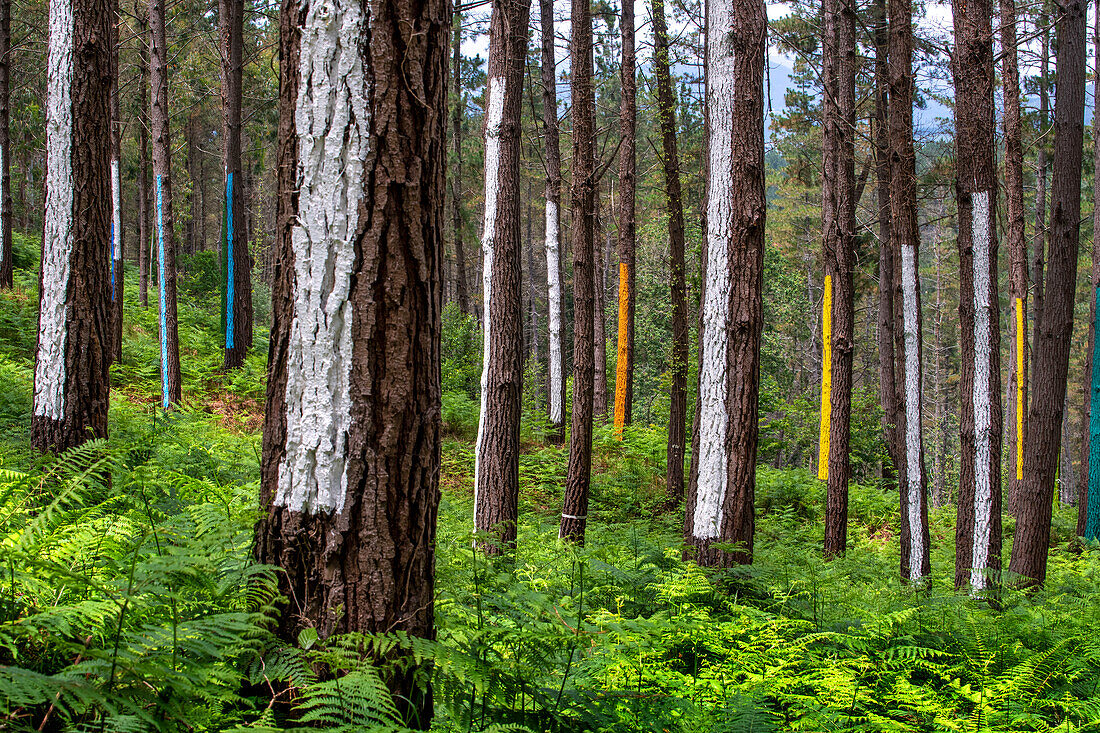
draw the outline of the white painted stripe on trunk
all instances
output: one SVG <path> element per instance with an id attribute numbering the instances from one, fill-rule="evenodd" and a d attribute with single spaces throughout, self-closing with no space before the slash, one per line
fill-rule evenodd
<path id="1" fill-rule="evenodd" d="M 347 443 L 351 420 L 350 379 L 352 363 L 352 305 L 349 301 L 360 203 L 364 194 L 364 169 L 370 141 L 370 86 L 364 71 L 362 42 L 370 22 L 359 0 L 299 0 L 307 12 L 300 45 L 299 88 L 294 117 L 299 145 L 297 170 L 300 187 L 298 214 L 291 236 L 296 283 L 288 356 L 286 395 L 286 451 L 280 467 L 276 504 L 297 511 L 312 513 L 343 510 L 347 491 Z"/>
<path id="2" fill-rule="evenodd" d="M 122 249 L 121 242 L 122 238 L 121 221 L 121 193 L 119 160 L 116 158 L 111 160 L 112 214 L 114 248 L 113 259 L 119 263 L 122 259 Z M 121 269 L 116 269 L 116 277 L 122 277 Z"/>
<path id="3" fill-rule="evenodd" d="M 924 551 L 921 508 L 922 498 L 921 411 L 920 388 L 920 364 L 917 303 L 918 291 L 918 277 L 915 258 L 915 246 L 902 246 L 902 262 L 905 389 L 907 493 L 910 540 L 909 577 L 911 581 L 921 580 Z"/>
<path id="4" fill-rule="evenodd" d="M 72 165 L 73 114 L 71 92 L 73 73 L 73 42 L 74 22 L 70 0 L 51 0 L 49 7 L 48 86 L 47 113 L 47 173 L 38 344 L 34 385 L 34 414 L 56 420 L 62 419 L 67 399 L 65 353 L 67 338 L 67 301 L 73 241 L 74 187 Z"/>
<path id="5" fill-rule="evenodd" d="M 707 208 L 707 253 L 703 316 L 704 339 L 700 381 L 700 424 L 696 500 L 693 518 L 693 536 L 698 539 L 719 538 L 728 479 L 727 418 L 728 374 L 727 358 L 730 320 L 730 289 L 729 252 L 733 223 L 733 175 L 734 57 L 730 39 L 733 26 L 732 0 L 712 0 L 708 5 L 708 28 L 712 33 L 708 40 L 707 64 L 708 74 L 707 106 L 710 123 L 709 150 L 709 186 Z"/>
<path id="6" fill-rule="evenodd" d="M 971 587 L 976 590 L 984 589 L 987 579 L 984 570 L 989 562 L 990 548 L 992 495 L 994 478 L 991 474 L 992 446 L 992 384 L 991 364 L 992 350 L 990 334 L 993 305 L 991 297 L 990 246 L 990 191 L 973 193 L 972 221 L 974 314 L 974 362 L 973 405 L 975 437 L 975 458 L 974 519 L 972 552 Z"/>
<path id="7" fill-rule="evenodd" d="M 564 419 L 564 408 L 562 396 L 563 365 L 561 311 L 560 247 L 559 212 L 557 204 L 547 198 L 545 210 L 545 243 L 547 267 L 549 314 L 549 418 L 552 424 L 560 425 Z"/>
<path id="8" fill-rule="evenodd" d="M 484 320 L 483 353 L 479 422 L 475 454 L 474 486 L 475 518 L 479 499 L 478 486 L 482 442 L 485 424 L 488 387 L 488 375 L 492 341 L 491 302 L 493 267 L 495 243 L 494 239 L 499 187 L 501 144 L 500 136 L 502 126 L 506 84 L 505 76 L 489 78 L 485 136 L 484 168 L 485 191 L 484 219 L 481 243 L 483 254 L 483 308 Z"/>

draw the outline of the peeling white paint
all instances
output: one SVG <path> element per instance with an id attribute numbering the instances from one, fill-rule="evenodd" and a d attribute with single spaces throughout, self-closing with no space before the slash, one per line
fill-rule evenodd
<path id="1" fill-rule="evenodd" d="M 547 199 L 545 210 L 545 242 L 547 269 L 549 316 L 548 332 L 549 336 L 549 420 L 556 425 L 560 425 L 564 419 L 564 408 L 562 396 L 563 364 L 561 313 L 561 299 L 562 289 L 560 275 L 560 218 L 558 206 L 554 201 Z"/>
<path id="2" fill-rule="evenodd" d="M 992 415 L 991 364 L 992 350 L 990 334 L 992 312 L 995 305 L 991 302 L 990 243 L 990 191 L 983 191 L 973 194 L 972 224 L 974 312 L 974 366 L 973 401 L 975 440 L 975 457 L 974 520 L 972 550 L 971 586 L 975 591 L 984 588 L 987 580 L 984 570 L 989 563 L 993 482 L 991 471 L 992 447 Z"/>
<path id="3" fill-rule="evenodd" d="M 73 128 L 71 91 L 73 73 L 73 36 L 74 22 L 70 0 L 51 0 L 49 8 L 48 86 L 47 115 L 47 173 L 38 344 L 34 384 L 34 414 L 56 420 L 62 419 L 66 401 L 65 386 L 66 382 L 65 351 L 68 333 L 66 328 L 67 302 L 73 240 L 73 200 L 72 142 Z"/>
<path id="4" fill-rule="evenodd" d="M 714 29 L 708 41 L 707 63 L 708 75 L 707 101 L 710 124 L 708 171 L 709 179 L 707 210 L 707 253 L 703 316 L 704 339 L 700 379 L 700 422 L 696 501 L 693 518 L 693 536 L 698 539 L 714 539 L 719 537 L 728 480 L 728 415 L 727 411 L 728 383 L 727 359 L 730 323 L 730 295 L 729 248 L 733 230 L 733 178 L 734 58 L 730 40 L 734 17 L 730 0 L 713 0 L 708 5 L 707 29 Z"/>
<path id="5" fill-rule="evenodd" d="M 298 217 L 291 234 L 296 283 L 288 356 L 286 395 L 286 451 L 280 467 L 275 504 L 292 510 L 313 513 L 343 510 L 347 489 L 346 463 L 348 433 L 351 421 L 350 386 L 353 314 L 349 298 L 355 254 L 355 237 L 359 224 L 358 210 L 363 197 L 365 164 L 370 140 L 369 100 L 371 89 L 363 68 L 361 43 L 370 20 L 359 0 L 301 0 L 301 8 L 308 11 L 301 35 L 298 96 L 294 118 L 299 141 L 298 174 L 300 185 Z"/>
<path id="6" fill-rule="evenodd" d="M 924 547 L 922 525 L 922 468 L 920 380 L 921 372 L 919 344 L 917 302 L 918 292 L 918 278 L 915 259 L 915 246 L 902 246 L 903 326 L 904 332 L 905 404 L 906 427 L 905 434 L 907 478 L 908 519 L 910 534 L 909 579 L 915 582 L 922 578 Z"/>
<path id="7" fill-rule="evenodd" d="M 117 262 L 121 262 L 122 256 L 121 201 L 120 170 L 119 161 L 116 157 L 111 162 L 112 210 L 113 237 L 114 243 L 113 259 Z M 117 277 L 122 277 L 121 269 L 116 269 Z"/>
<path id="8" fill-rule="evenodd" d="M 501 145 L 501 133 L 506 84 L 505 76 L 497 76 L 489 79 L 486 117 L 484 161 L 485 199 L 483 228 L 481 242 L 483 253 L 483 317 L 484 321 L 483 352 L 483 369 L 481 377 L 481 389 L 479 423 L 475 454 L 474 487 L 475 518 L 477 516 L 479 473 L 483 435 L 485 426 L 488 391 L 488 378 L 492 340 L 491 309 L 492 280 L 495 243 L 494 238 L 499 188 Z"/>

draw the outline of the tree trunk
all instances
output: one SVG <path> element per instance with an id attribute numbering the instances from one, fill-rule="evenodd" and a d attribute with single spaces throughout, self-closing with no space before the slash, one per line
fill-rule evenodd
<path id="1" fill-rule="evenodd" d="M 1056 71 L 1055 140 L 1049 263 L 1046 274 L 1045 299 L 1036 331 L 1032 393 L 1028 423 L 1028 443 L 1026 447 L 1024 478 L 1020 488 L 1018 519 L 1010 566 L 1011 571 L 1041 584 L 1045 579 L 1052 510 L 1052 499 L 1067 378 L 1071 341 L 1079 239 L 1080 197 L 1085 96 L 1086 12 L 1084 0 L 1066 0 L 1060 3 Z"/>
<path id="2" fill-rule="evenodd" d="M 112 14 L 109 0 L 50 0 L 49 11 L 48 78 L 46 160 L 46 202 L 39 293 L 38 343 L 36 352 L 31 440 L 37 450 L 60 452 L 92 438 L 106 438 L 109 397 L 108 354 L 111 330 L 108 278 L 108 249 L 110 217 L 110 104 L 111 50 L 108 43 Z"/>
<path id="3" fill-rule="evenodd" d="M 571 189 L 574 296 L 574 368 L 573 401 L 568 467 L 559 535 L 583 546 L 588 511 L 593 423 L 594 375 L 594 295 L 595 222 L 597 215 L 595 169 L 595 103 L 593 81 L 593 50 L 590 0 L 571 0 L 571 67 L 573 165 Z"/>
<path id="4" fill-rule="evenodd" d="M 10 168 L 11 153 L 10 134 L 10 80 L 11 58 L 11 35 L 10 28 L 11 0 L 0 0 L 0 288 L 10 288 L 13 284 L 12 231 L 12 206 Z"/>
<path id="5" fill-rule="evenodd" d="M 528 194 L 526 198 L 526 221 L 527 227 L 525 241 L 525 246 L 527 262 L 526 275 L 530 332 L 528 343 L 528 352 L 532 371 L 537 383 L 534 387 L 537 392 L 541 392 L 541 379 L 539 343 L 539 313 L 536 305 L 534 272 L 535 268 L 534 243 L 532 230 L 533 226 L 533 181 L 528 178 Z"/>
<path id="6" fill-rule="evenodd" d="M 522 403 L 523 354 L 519 186 L 521 115 L 524 64 L 526 59 L 529 5 L 519 0 L 504 0 L 493 7 L 490 34 L 485 135 L 485 216 L 482 236 L 485 327 L 480 416 L 475 465 L 475 531 L 495 533 L 500 545 L 485 545 L 490 552 L 515 543 L 518 514 L 519 431 Z"/>
<path id="7" fill-rule="evenodd" d="M 464 115 L 464 92 L 462 76 L 461 38 L 462 34 L 462 16 L 460 11 L 456 10 L 453 19 L 453 53 L 452 68 L 453 72 L 452 131 L 452 141 L 454 160 L 451 179 L 452 199 L 452 223 L 456 261 L 456 287 L 459 309 L 464 314 L 470 314 L 465 252 L 463 239 L 461 171 L 462 167 L 462 123 Z"/>
<path id="8" fill-rule="evenodd" d="M 1041 49 L 1040 53 L 1041 67 L 1038 83 L 1040 100 L 1037 162 L 1035 216 L 1035 225 L 1032 242 L 1033 258 L 1031 280 L 1034 284 L 1034 303 L 1032 345 L 1033 355 L 1037 346 L 1038 328 L 1042 317 L 1044 288 L 1044 253 L 1047 235 L 1047 215 L 1048 137 L 1051 132 L 1049 125 L 1049 71 L 1050 39 L 1049 18 L 1046 11 L 1046 0 L 1042 0 L 1038 23 L 1040 30 Z M 1014 515 L 1019 511 L 1013 495 L 1011 510 Z M 1035 378 L 1033 372 L 1030 376 L 1033 382 Z M 1032 382 L 1030 390 L 1036 386 Z"/>
<path id="9" fill-rule="evenodd" d="M 594 237 L 595 256 L 594 261 L 594 287 L 593 336 L 594 353 L 593 412 L 603 423 L 607 416 L 606 330 L 606 274 L 610 260 L 610 232 L 604 230 L 603 219 L 598 210 L 600 206 L 599 183 L 596 182 L 597 219 Z"/>
<path id="10" fill-rule="evenodd" d="M 898 376 L 899 390 L 904 396 L 904 409 L 899 411 L 899 432 L 904 438 L 904 460 L 900 461 L 899 482 L 901 514 L 901 576 L 910 582 L 918 583 L 930 573 L 929 534 L 927 515 L 926 476 L 921 418 L 922 414 L 922 353 L 921 314 L 918 264 L 919 229 L 917 220 L 915 156 L 913 138 L 912 109 L 914 82 L 912 68 L 912 9 L 910 0 L 890 2 L 889 53 L 890 100 L 889 111 L 891 174 L 890 194 L 892 246 L 900 284 L 903 337 L 899 356 L 903 366 Z"/>
<path id="11" fill-rule="evenodd" d="M 149 113 L 150 105 L 148 85 L 148 38 L 147 7 L 144 0 L 135 0 L 134 11 L 137 21 L 138 69 L 138 150 L 139 156 L 138 185 L 139 281 L 139 300 L 143 307 L 148 307 L 148 286 L 152 261 L 151 248 L 149 157 Z"/>
<path id="12" fill-rule="evenodd" d="M 265 514 L 257 526 L 256 553 L 259 562 L 280 566 L 280 592 L 296 601 L 279 619 L 279 636 L 292 642 L 303 627 L 315 627 L 322 638 L 335 633 L 403 631 L 418 637 L 433 637 L 434 545 L 440 463 L 440 357 L 445 168 L 447 8 L 443 0 L 373 0 L 370 4 L 322 5 L 283 0 L 280 28 L 281 63 L 274 305 L 262 466 L 261 505 Z M 389 682 L 410 725 L 425 729 L 431 724 L 431 695 L 415 686 L 415 668 Z"/>
<path id="13" fill-rule="evenodd" d="M 222 255 L 226 264 L 225 281 L 225 346 L 223 369 L 228 370 L 240 367 L 252 345 L 253 315 L 251 284 L 251 259 L 248 243 L 248 231 L 245 219 L 246 205 L 242 183 L 243 169 L 242 158 L 243 26 L 244 0 L 219 0 L 219 20 L 222 55 L 222 97 L 225 186 L 225 203 L 223 208 Z"/>
<path id="14" fill-rule="evenodd" d="M 618 217 L 618 325 L 614 411 L 614 423 L 617 434 L 621 437 L 624 426 L 630 424 L 632 416 L 635 326 L 636 274 L 635 260 L 636 238 L 635 215 L 636 141 L 636 97 L 634 0 L 623 0 L 621 26 L 622 40 L 620 128 L 622 141 L 619 153 L 619 172 L 620 194 Z M 667 29 L 664 41 L 665 64 L 667 68 Z"/>
<path id="15" fill-rule="evenodd" d="M 654 31 L 654 71 L 657 87 L 657 102 L 662 140 L 662 158 L 670 256 L 670 287 L 672 306 L 672 336 L 670 408 L 667 444 L 666 485 L 670 500 L 677 503 L 684 498 L 684 462 L 686 443 L 688 358 L 689 354 L 689 337 L 686 289 L 685 239 L 678 148 L 677 143 L 676 102 L 671 80 L 669 38 L 665 14 L 664 0 L 650 0 Z"/>
<path id="16" fill-rule="evenodd" d="M 110 59 L 111 69 L 110 92 L 110 177 L 111 219 L 109 223 L 110 239 L 110 266 L 109 291 L 111 302 L 111 335 L 108 350 L 109 361 L 120 361 L 122 357 L 124 270 L 120 158 L 121 154 L 121 116 L 119 86 L 119 25 L 121 21 L 118 0 L 110 0 Z"/>
<path id="17" fill-rule="evenodd" d="M 1094 228 L 1091 277 L 1090 320 L 1088 348 L 1086 355 L 1083 402 L 1085 420 L 1082 424 L 1081 474 L 1079 478 L 1078 501 L 1078 514 L 1076 534 L 1090 540 L 1100 538 L 1100 359 L 1095 352 L 1100 343 L 1096 333 L 1096 319 L 1100 302 L 1100 237 L 1094 233 L 1100 232 L 1100 176 L 1093 172 L 1094 208 L 1093 212 Z M 1098 56 L 1094 88 L 1095 105 L 1093 126 L 1096 131 L 1100 113 L 1100 56 Z M 1094 172 L 1100 164 L 1100 136 L 1094 132 Z M 1100 12 L 1098 12 L 1094 33 L 1094 47 L 1100 49 Z"/>
<path id="18" fill-rule="evenodd" d="M 847 530 L 851 399 L 854 338 L 854 284 L 855 180 L 854 137 L 856 126 L 855 85 L 856 66 L 855 13 L 851 5 L 837 0 L 828 0 L 824 12 L 823 64 L 826 90 L 824 105 L 824 154 L 823 237 L 827 295 L 831 295 L 831 330 L 829 346 L 831 385 L 826 381 L 823 400 L 828 400 L 828 410 L 822 409 L 822 430 L 825 437 L 825 477 L 827 481 L 824 545 L 826 558 L 843 554 L 846 549 Z"/>
<path id="19" fill-rule="evenodd" d="M 561 167 L 558 132 L 553 0 L 540 0 L 541 48 L 541 79 L 542 85 L 544 156 L 546 169 L 545 198 L 545 227 L 544 231 L 548 292 L 548 414 L 551 427 L 550 440 L 559 443 L 564 440 L 566 381 L 564 374 L 563 331 L 564 291 L 562 286 L 563 274 L 560 231 Z"/>
<path id="20" fill-rule="evenodd" d="M 970 0 L 963 5 L 956 0 L 953 7 L 956 48 L 953 64 L 956 94 L 956 133 L 957 157 L 956 194 L 959 220 L 958 243 L 960 266 L 959 310 L 961 359 L 960 478 L 957 506 L 955 587 L 968 583 L 975 592 L 995 583 L 1000 572 L 1001 462 L 1000 341 L 997 281 L 996 195 L 993 33 L 991 0 Z"/>
<path id="21" fill-rule="evenodd" d="M 1064 401 L 1064 408 L 1061 432 L 1061 445 L 1059 454 L 1058 485 L 1059 489 L 1058 498 L 1059 504 L 1063 506 L 1074 506 L 1076 502 L 1076 480 L 1072 449 L 1073 445 L 1070 412 L 1067 387 L 1067 395 Z"/>
<path id="22" fill-rule="evenodd" d="M 701 565 L 718 566 L 752 562 L 753 547 L 760 352 L 763 314 L 762 281 L 766 206 L 764 184 L 764 72 L 766 13 L 763 1 L 710 0 L 707 10 L 707 166 L 708 186 L 706 248 L 700 343 L 703 349 L 699 393 L 699 450 L 694 452 L 686 505 L 685 538 Z M 736 544 L 733 553 L 717 548 L 714 543 Z"/>
<path id="23" fill-rule="evenodd" d="M 149 0 L 151 96 L 152 160 L 153 170 L 157 268 L 159 284 L 161 377 L 162 381 L 162 406 L 166 409 L 182 400 L 182 385 L 178 341 L 175 247 L 173 223 L 171 176 L 171 147 L 168 102 L 168 60 L 165 25 L 165 0 Z"/>

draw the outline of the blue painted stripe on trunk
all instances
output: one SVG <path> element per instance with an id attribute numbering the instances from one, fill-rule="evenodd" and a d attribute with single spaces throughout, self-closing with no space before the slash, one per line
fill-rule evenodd
<path id="1" fill-rule="evenodd" d="M 1097 539 L 1100 535 L 1100 340 L 1096 333 L 1096 324 L 1095 319 L 1092 325 L 1094 343 L 1092 367 L 1090 412 L 1089 459 L 1089 470 L 1087 508 L 1085 535 L 1087 539 Z M 1100 287 L 1097 286 L 1095 294 L 1096 316 L 1100 318 Z"/>
<path id="2" fill-rule="evenodd" d="M 226 190 L 227 212 L 227 287 L 226 310 L 226 349 L 234 349 L 234 304 L 235 298 L 234 275 L 234 221 L 233 198 L 233 173 L 229 172 L 227 176 Z"/>
<path id="3" fill-rule="evenodd" d="M 113 303 L 116 297 L 115 280 L 115 261 L 113 256 L 114 248 L 114 225 L 112 220 L 110 227 L 110 234 L 109 239 L 108 254 L 110 266 L 110 298 Z"/>
<path id="4" fill-rule="evenodd" d="M 162 382 L 162 405 L 165 409 L 170 405 L 168 382 L 168 344 L 166 310 L 165 244 L 164 235 L 162 177 L 158 174 L 156 178 L 156 221 L 158 245 L 158 253 L 160 321 L 161 370 Z"/>

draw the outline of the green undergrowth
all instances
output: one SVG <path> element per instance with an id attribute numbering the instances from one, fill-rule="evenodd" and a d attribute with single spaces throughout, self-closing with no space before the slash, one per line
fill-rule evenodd
<path id="1" fill-rule="evenodd" d="M 872 482 L 851 486 L 848 553 L 828 563 L 821 559 L 824 486 L 805 470 L 758 470 L 754 566 L 710 571 L 682 558 L 682 507 L 669 501 L 664 483 L 665 434 L 661 426 L 631 426 L 620 441 L 607 426 L 596 427 L 593 451 L 592 499 L 585 548 L 567 546 L 556 539 L 568 450 L 545 442 L 546 424 L 533 400 L 525 407 L 520 468 L 521 510 L 517 548 L 494 558 L 474 550 L 471 540 L 473 445 L 479 409 L 464 365 L 444 395 L 443 498 L 439 513 L 436 566 L 436 640 L 418 640 L 398 634 L 320 638 L 306 631 L 291 645 L 275 639 L 276 571 L 253 562 L 250 543 L 257 514 L 260 436 L 255 414 L 263 396 L 263 343 L 240 374 L 220 376 L 216 300 L 200 287 L 181 287 L 180 325 L 187 399 L 170 417 L 153 408 L 157 393 L 155 309 L 141 310 L 129 274 L 123 362 L 115 368 L 109 437 L 56 457 L 38 457 L 28 446 L 34 339 L 34 278 L 22 270 L 17 289 L 0 298 L 0 731 L 403 731 L 403 702 L 390 696 L 385 679 L 416 661 L 420 682 L 432 682 L 436 730 L 561 732 L 886 731 L 1071 731 L 1100 729 L 1100 548 L 1075 545 L 1071 511 L 1056 508 L 1047 587 L 1029 594 L 1005 588 L 994 598 L 974 600 L 952 590 L 954 508 L 932 511 L 933 583 L 922 591 L 899 583 L 897 496 Z M 464 358 L 477 349 L 476 331 L 453 334 L 452 353 Z M 1013 523 L 1005 527 L 1007 559 Z"/>

